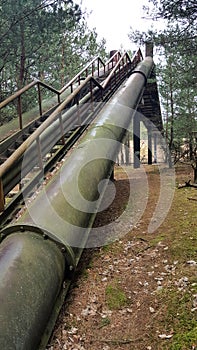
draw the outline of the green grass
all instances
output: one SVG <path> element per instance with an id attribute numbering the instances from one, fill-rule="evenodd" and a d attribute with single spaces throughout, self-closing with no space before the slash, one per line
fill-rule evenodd
<path id="1" fill-rule="evenodd" d="M 177 189 L 176 191 L 173 205 L 165 222 L 159 230 L 159 235 L 154 238 L 151 242 L 152 244 L 162 240 L 168 247 L 169 263 L 177 262 L 175 275 L 170 277 L 172 284 L 158 293 L 159 303 L 164 306 L 162 313 L 157 321 L 157 326 L 161 329 L 163 333 L 169 334 L 173 333 L 173 338 L 162 341 L 161 350 L 184 350 L 197 349 L 197 311 L 192 311 L 193 296 L 197 293 L 197 270 L 196 266 L 190 266 L 187 261 L 192 260 L 197 261 L 197 202 L 188 200 L 188 197 L 193 197 L 197 195 L 196 190 L 183 190 Z M 179 290 L 177 285 L 175 285 L 175 281 L 178 281 L 185 276 L 188 278 L 188 284 L 183 290 Z"/>
<path id="2" fill-rule="evenodd" d="M 109 318 L 107 317 L 103 318 L 101 319 L 103 320 L 101 320 L 99 328 L 102 328 L 110 324 L 111 322 Z"/>
<path id="3" fill-rule="evenodd" d="M 150 240 L 150 244 L 151 246 L 155 246 L 160 242 L 162 242 L 165 238 L 165 236 L 163 235 L 157 235 L 157 236 L 153 238 Z"/>
<path id="4" fill-rule="evenodd" d="M 128 301 L 126 295 L 117 282 L 112 285 L 113 284 L 109 284 L 106 288 L 105 292 L 106 298 L 106 302 L 110 310 L 115 310 L 120 309 L 125 306 L 127 305 Z"/>
<path id="5" fill-rule="evenodd" d="M 197 348 L 197 326 L 193 326 L 195 327 L 190 331 L 186 331 L 184 334 L 180 333 L 179 333 L 175 335 L 173 343 L 171 347 L 171 350 L 185 350 L 192 349 L 192 346 L 194 350 L 195 349 Z M 188 347 L 189 346 L 191 347 Z"/>
<path id="6" fill-rule="evenodd" d="M 178 350 L 187 350 L 192 349 L 192 346 L 197 346 L 197 323 L 196 316 L 195 312 L 191 312 L 192 306 L 192 296 L 190 292 L 179 292 L 175 289 L 173 290 L 164 292 L 161 296 L 167 306 L 165 309 L 166 314 L 163 320 L 163 325 L 166 333 L 173 331 L 173 336 L 169 344 L 171 345 L 163 343 L 163 349 Z"/>
<path id="7" fill-rule="evenodd" d="M 189 188 L 185 189 L 176 189 L 173 203 L 165 220 L 154 234 L 143 236 L 148 243 L 150 247 L 156 247 L 160 241 L 164 247 L 169 247 L 164 251 L 162 259 L 168 260 L 166 264 L 173 265 L 176 260 L 176 268 L 173 274 L 166 276 L 166 283 L 161 290 L 157 292 L 156 297 L 157 301 L 160 306 L 158 314 L 153 318 L 153 324 L 154 334 L 148 334 L 152 337 L 154 344 L 153 349 L 164 350 L 197 350 L 197 311 L 193 310 L 193 303 L 194 297 L 197 293 L 197 267 L 186 263 L 190 260 L 197 261 L 197 202 L 188 200 L 188 197 L 197 198 L 197 190 Z M 116 280 L 107 285 L 105 292 L 106 303 L 111 310 L 121 309 L 130 303 L 120 283 Z M 103 248 L 109 255 L 118 253 L 119 246 L 116 241 L 115 245 L 109 245 Z M 183 277 L 188 277 L 188 283 L 183 290 L 179 290 L 179 286 L 176 283 Z M 162 334 L 173 334 L 172 338 L 163 340 L 158 339 L 157 330 Z M 151 172 L 151 168 L 149 171 L 150 175 L 155 176 L 154 171 L 158 170 L 156 168 Z M 129 237 L 132 240 L 132 231 Z M 140 238 L 142 234 L 140 231 Z"/>

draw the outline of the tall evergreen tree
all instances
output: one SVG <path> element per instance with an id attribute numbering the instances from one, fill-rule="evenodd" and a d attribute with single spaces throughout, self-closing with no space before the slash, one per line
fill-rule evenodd
<path id="1" fill-rule="evenodd" d="M 0 52 L 0 101 L 36 78 L 43 80 L 47 83 L 58 89 L 62 87 L 82 68 L 83 64 L 90 60 L 94 56 L 98 54 L 105 55 L 105 41 L 98 41 L 96 30 L 91 30 L 87 27 L 86 20 L 86 13 L 82 13 L 81 7 L 72 0 L 0 0 L 0 22 L 1 30 L 0 37 L 1 41 Z M 31 89 L 22 97 L 22 111 L 24 112 L 37 104 L 37 94 L 35 90 Z M 17 115 L 18 102 L 14 101 L 8 108 L 5 108 L 0 111 L 0 124 L 4 123 Z M 46 98 L 51 94 L 45 90 L 42 93 L 42 98 Z"/>
<path id="2" fill-rule="evenodd" d="M 84 49 L 82 55 L 79 49 L 85 47 L 84 41 L 95 42 L 97 49 L 101 48 L 96 41 L 96 33 L 89 31 L 87 27 L 84 29 L 85 23 L 81 9 L 73 0 L 0 0 L 0 20 L 1 32 L 0 37 L 1 41 L 0 54 L 0 98 L 3 99 L 12 92 L 20 88 L 33 79 L 34 77 L 44 79 L 49 83 L 54 84 L 58 87 L 66 82 L 68 78 L 72 76 L 78 62 L 78 67 L 80 66 L 81 58 L 84 60 Z M 104 48 L 105 43 L 103 42 L 102 49 Z"/>
<path id="3" fill-rule="evenodd" d="M 56 41 L 59 35 L 61 36 L 62 32 L 72 27 L 75 21 L 79 21 L 81 17 L 81 12 L 77 6 L 73 8 L 73 1 L 52 1 L 30 0 L 15 0 L 17 1 L 8 0 L 1 3 L 1 15 L 0 19 L 1 31 L 0 68 L 1 76 L 5 77 L 2 81 L 8 80 L 10 84 L 9 90 L 22 87 L 31 77 L 32 72 L 34 68 L 38 69 L 38 63 L 42 60 L 41 56 L 46 52 L 50 45 L 53 45 Z"/>
<path id="4" fill-rule="evenodd" d="M 197 70 L 197 58 L 196 54 L 197 44 L 196 28 L 197 16 L 197 6 L 195 0 L 149 0 L 150 3 L 154 5 L 154 12 L 151 8 L 146 8 L 147 14 L 154 19 L 162 19 L 167 22 L 165 30 L 151 30 L 147 33 L 138 31 L 129 33 L 130 38 L 139 43 L 143 43 L 147 40 L 152 40 L 156 46 L 157 52 L 160 56 L 160 65 L 157 66 L 159 81 L 160 91 L 165 117 L 164 121 L 167 141 L 170 149 L 175 155 L 180 155 L 180 150 L 185 151 L 185 141 L 187 141 L 188 153 L 191 160 L 195 159 L 195 152 L 194 131 L 197 130 L 196 109 L 196 103 L 197 93 L 196 88 L 197 78 L 195 73 Z"/>

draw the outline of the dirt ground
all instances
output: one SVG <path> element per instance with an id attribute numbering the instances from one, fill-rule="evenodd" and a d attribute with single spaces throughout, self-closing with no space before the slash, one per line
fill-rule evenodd
<path id="1" fill-rule="evenodd" d="M 197 201 L 188 199 L 188 197 L 197 198 L 197 193 L 195 189 L 177 189 L 177 184 L 182 183 L 191 177 L 190 168 L 186 167 L 179 167 L 176 173 L 176 182 L 171 184 L 172 177 L 167 168 L 163 170 L 169 178 L 169 186 L 176 189 L 173 202 L 162 224 L 152 233 L 148 233 L 148 227 L 159 198 L 160 188 L 162 181 L 157 165 L 143 166 L 143 170 L 129 171 L 116 166 L 114 183 L 116 190 L 115 199 L 107 209 L 97 215 L 94 227 L 103 227 L 113 221 L 119 223 L 122 214 L 128 206 L 130 193 L 132 190 L 132 198 L 131 205 L 135 214 L 131 219 L 130 230 L 127 223 L 126 231 L 113 242 L 104 246 L 85 250 L 78 268 L 77 273 L 62 309 L 53 334 L 47 347 L 48 350 L 68 349 L 73 350 L 149 350 L 178 349 L 182 350 L 197 349 L 197 323 L 195 323 L 197 307 L 197 265 L 196 250 L 193 252 L 191 247 L 187 249 L 182 249 L 181 244 L 186 240 L 184 235 L 189 234 L 187 238 L 194 248 L 197 244 L 196 216 Z M 182 311 L 176 311 L 175 299 L 183 301 L 189 294 L 189 300 L 185 301 L 187 316 L 178 317 Z M 191 219 L 186 226 L 186 219 L 191 212 Z M 188 339 L 179 336 L 184 332 L 188 335 Z M 180 237 L 180 246 L 177 246 L 177 237 Z M 187 318 L 189 316 L 193 326 L 189 325 Z M 186 318 L 184 326 L 182 319 Z"/>

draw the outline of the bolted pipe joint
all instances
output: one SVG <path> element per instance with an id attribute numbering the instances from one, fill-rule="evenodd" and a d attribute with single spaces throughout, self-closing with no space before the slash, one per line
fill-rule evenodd
<path id="1" fill-rule="evenodd" d="M 0 321 L 0 346 L 2 350 L 29 350 L 38 349 L 42 337 L 54 306 L 62 287 L 65 267 L 65 260 L 63 255 L 55 243 L 49 240 L 44 240 L 42 236 L 36 233 L 27 231 L 17 231 L 9 235 L 3 240 L 0 246 Z"/>

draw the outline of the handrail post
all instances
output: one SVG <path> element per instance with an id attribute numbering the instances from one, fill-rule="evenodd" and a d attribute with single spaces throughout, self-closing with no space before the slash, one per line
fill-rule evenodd
<path id="1" fill-rule="evenodd" d="M 60 129 L 61 134 L 62 144 L 65 145 L 64 129 L 63 127 L 62 112 L 62 110 L 59 115 Z"/>
<path id="2" fill-rule="evenodd" d="M 4 193 L 3 189 L 3 185 L 2 178 L 0 178 L 0 212 L 4 211 L 5 203 Z"/>
<path id="3" fill-rule="evenodd" d="M 18 98 L 18 103 L 17 107 L 19 120 L 19 127 L 21 131 L 23 129 L 22 116 L 22 110 L 21 99 L 21 95 L 19 95 Z"/>
<path id="4" fill-rule="evenodd" d="M 42 158 L 41 145 L 40 139 L 39 135 L 36 139 L 37 146 L 38 150 L 38 154 L 39 166 L 42 171 L 43 169 L 43 162 Z"/>
<path id="5" fill-rule="evenodd" d="M 114 74 L 115 78 L 115 86 L 117 83 L 117 74 L 115 70 Z"/>
<path id="6" fill-rule="evenodd" d="M 94 111 L 94 107 L 93 104 L 94 100 L 93 95 L 93 84 L 91 79 L 90 81 L 90 87 L 91 101 L 91 105 L 92 111 Z"/>
<path id="7" fill-rule="evenodd" d="M 119 79 L 121 79 L 121 74 L 120 63 L 118 67 L 119 71 Z"/>
<path id="8" fill-rule="evenodd" d="M 104 91 L 105 90 L 101 89 L 101 96 L 102 102 L 104 99 Z"/>
<path id="9" fill-rule="evenodd" d="M 128 61 L 128 57 L 126 55 L 126 76 L 128 76 L 128 68 L 129 62 Z"/>
<path id="10" fill-rule="evenodd" d="M 40 116 L 42 116 L 42 102 L 41 93 L 40 84 L 38 81 L 37 85 L 38 89 L 38 96 L 39 110 Z"/>
<path id="11" fill-rule="evenodd" d="M 61 102 L 60 97 L 60 93 L 58 93 L 58 104 L 62 103 Z"/>
<path id="12" fill-rule="evenodd" d="M 100 63 L 99 58 L 98 56 L 97 61 L 97 68 L 98 78 L 100 76 L 99 63 Z"/>
<path id="13" fill-rule="evenodd" d="M 125 57 L 125 56 L 123 56 L 123 70 L 125 74 L 126 70 L 126 65 L 125 62 L 126 64 Z"/>
<path id="14" fill-rule="evenodd" d="M 77 95 L 76 98 L 77 111 L 78 125 L 81 126 L 81 116 L 79 104 L 79 99 Z"/>

